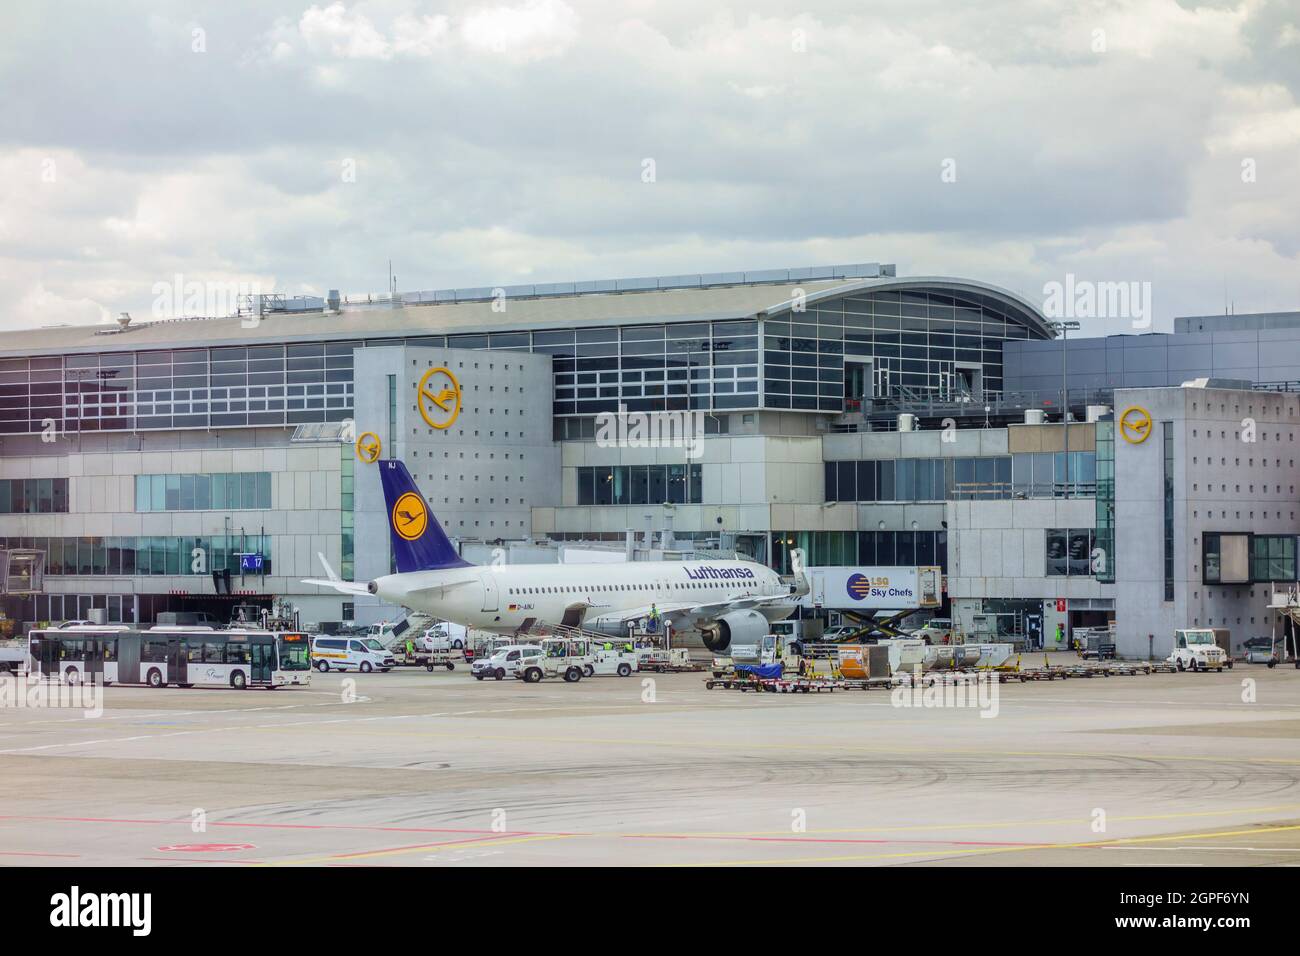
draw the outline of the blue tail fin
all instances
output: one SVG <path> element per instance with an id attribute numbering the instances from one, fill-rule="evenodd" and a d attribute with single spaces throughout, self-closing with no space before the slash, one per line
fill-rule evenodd
<path id="1" fill-rule="evenodd" d="M 459 555 L 434 516 L 402 460 L 391 459 L 378 462 L 389 521 L 392 547 L 398 573 L 427 570 L 436 570 L 470 566 Z"/>

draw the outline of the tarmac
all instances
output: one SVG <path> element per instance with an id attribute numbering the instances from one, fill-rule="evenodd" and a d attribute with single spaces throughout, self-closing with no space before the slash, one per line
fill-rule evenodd
<path id="1" fill-rule="evenodd" d="M 1231 671 L 1007 683 L 976 706 L 948 706 L 883 690 L 787 695 L 704 689 L 704 673 L 592 678 L 575 684 L 474 681 L 465 670 L 313 675 L 310 687 L 246 691 L 109 687 L 99 718 L 59 709 L 0 709 L 0 864 L 102 866 L 436 866 L 549 865 L 688 866 L 831 865 L 1300 866 L 1300 670 L 1239 665 Z"/>

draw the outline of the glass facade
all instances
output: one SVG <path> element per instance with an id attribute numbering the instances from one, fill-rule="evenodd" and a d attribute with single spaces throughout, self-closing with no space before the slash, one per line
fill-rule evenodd
<path id="1" fill-rule="evenodd" d="M 1096 529 L 1046 529 L 1046 575 L 1051 576 L 1092 576 L 1091 556 L 1096 542 Z"/>
<path id="2" fill-rule="evenodd" d="M 1300 579 L 1297 575 L 1297 537 L 1289 534 L 1213 533 L 1202 535 L 1202 583 L 1211 584 L 1293 583 Z"/>
<path id="3" fill-rule="evenodd" d="M 68 478 L 39 478 L 35 479 L 0 479 L 0 514 L 67 513 L 69 509 Z"/>
<path id="4" fill-rule="evenodd" d="M 1114 419 L 1098 421 L 1096 425 L 1096 499 L 1095 503 L 1096 525 L 1095 545 L 1101 552 L 1101 562 L 1096 571 L 1097 581 L 1104 583 L 1113 583 L 1115 579 L 1115 488 Z"/>
<path id="5" fill-rule="evenodd" d="M 829 501 L 861 502 L 928 501 L 1063 497 L 1067 489 L 1065 478 L 1066 454 L 1059 452 L 980 457 L 830 461 L 824 463 L 825 499 Z M 1070 452 L 1070 497 L 1091 496 L 1095 491 L 1096 458 L 1094 452 Z"/>
<path id="6" fill-rule="evenodd" d="M 354 446 L 344 442 L 340 447 L 340 475 L 341 575 L 344 580 L 354 580 L 355 572 L 355 514 L 354 510 L 355 472 Z"/>
<path id="7" fill-rule="evenodd" d="M 1163 551 L 1164 602 L 1172 602 L 1175 596 L 1174 569 L 1174 525 L 1173 422 L 1165 421 L 1161 423 L 1163 451 Z"/>
<path id="8" fill-rule="evenodd" d="M 883 290 L 816 303 L 784 320 L 764 322 L 764 387 L 766 407 L 838 412 L 855 409 L 871 398 L 909 394 L 919 397 L 946 398 L 1002 389 L 1002 341 L 1034 337 L 1026 325 L 1007 308 L 983 296 Z"/>
<path id="9" fill-rule="evenodd" d="M 135 497 L 136 512 L 181 511 L 201 511 L 266 510 L 271 508 L 271 474 L 267 472 L 258 473 L 137 475 Z"/>
<path id="10" fill-rule="evenodd" d="M 45 537 L 0 538 L 0 548 L 33 548 L 46 551 L 46 574 L 56 576 L 75 575 L 86 576 L 181 575 L 204 574 L 227 569 L 234 575 L 240 575 L 240 553 L 261 554 L 264 559 L 261 574 L 272 574 L 271 536 L 251 534 L 245 535 L 182 537 Z M 194 558 L 193 550 L 202 548 L 205 554 L 203 571 L 193 571 Z"/>
<path id="11" fill-rule="evenodd" d="M 441 335 L 418 335 L 329 342 L 130 351 L 0 359 L 0 433 L 38 433 L 52 426 L 61 432 L 271 426 L 340 421 L 352 415 L 354 399 L 353 355 L 356 348 L 402 345 L 547 353 L 554 358 L 554 415 L 591 416 L 625 406 L 629 411 L 779 409 L 838 412 L 859 407 L 863 400 L 885 396 L 948 397 L 1002 389 L 1002 340 L 1038 337 L 1012 309 L 987 296 L 885 290 L 822 301 L 778 319 L 712 321 Z"/>
<path id="12" fill-rule="evenodd" d="M 702 466 L 697 464 L 685 465 L 606 466 L 582 467 L 577 468 L 579 505 L 622 505 L 702 502 Z"/>
<path id="13" fill-rule="evenodd" d="M 803 549 L 807 566 L 938 566 L 947 572 L 947 531 L 786 531 L 773 533 L 773 568 L 783 575 L 793 573 L 790 555 L 794 549 Z"/>
<path id="14" fill-rule="evenodd" d="M 231 427 L 339 421 L 350 416 L 353 404 L 352 353 L 359 342 L 328 343 L 147 351 L 0 359 L 0 433 L 39 433 L 51 426 L 64 433 L 111 430 Z"/>

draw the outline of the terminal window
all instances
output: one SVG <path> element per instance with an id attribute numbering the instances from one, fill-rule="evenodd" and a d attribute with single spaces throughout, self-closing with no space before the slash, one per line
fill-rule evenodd
<path id="1" fill-rule="evenodd" d="M 161 474 L 136 476 L 136 512 L 177 511 L 206 511 L 265 510 L 271 508 L 271 475 L 267 472 L 251 473 L 199 474 Z"/>

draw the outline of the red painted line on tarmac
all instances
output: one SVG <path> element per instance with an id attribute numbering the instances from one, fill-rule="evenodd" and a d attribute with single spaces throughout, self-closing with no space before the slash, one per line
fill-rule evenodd
<path id="1" fill-rule="evenodd" d="M 497 836 L 507 835 L 485 828 L 418 827 L 334 824 L 298 824 L 221 821 L 207 823 L 208 827 L 302 830 L 338 830 L 371 832 L 471 834 L 481 834 Z M 105 818 L 89 817 L 19 815 L 0 815 L 0 820 L 157 825 L 191 824 L 190 818 L 166 819 Z M 590 834 L 582 832 L 547 831 L 508 831 L 509 836 L 585 836 Z"/>

